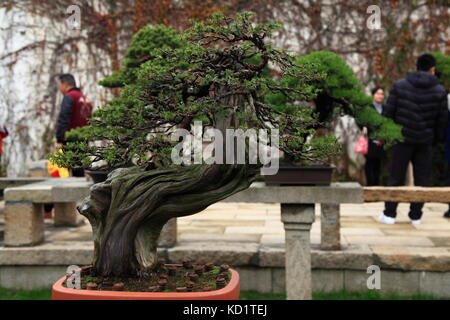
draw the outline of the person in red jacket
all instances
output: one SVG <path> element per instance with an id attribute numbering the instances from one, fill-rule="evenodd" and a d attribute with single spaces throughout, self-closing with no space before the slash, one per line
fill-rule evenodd
<path id="1" fill-rule="evenodd" d="M 0 160 L 1 162 L 2 150 L 3 152 L 2 145 L 2 140 L 7 137 L 9 133 L 8 132 L 8 131 L 4 125 L 1 129 L 0 127 Z"/>
<path id="2" fill-rule="evenodd" d="M 65 133 L 70 130 L 79 127 L 86 126 L 88 123 L 88 118 L 90 118 L 92 113 L 92 105 L 81 91 L 76 85 L 76 82 L 74 76 L 70 74 L 62 74 L 57 77 L 57 85 L 59 90 L 64 96 L 58 118 L 56 128 L 56 149 L 59 150 L 64 143 L 67 142 L 65 138 Z M 51 218 L 53 206 L 52 204 L 44 204 L 44 218 Z M 81 168 L 70 168 L 73 177 L 84 177 L 84 170 Z"/>
<path id="3" fill-rule="evenodd" d="M 2 147 L 2 140 L 7 137 L 9 133 L 8 132 L 8 131 L 4 125 L 3 128 L 0 128 L 0 159 L 1 161 L 2 150 L 3 152 Z"/>
<path id="4" fill-rule="evenodd" d="M 64 96 L 58 118 L 56 129 L 56 133 L 57 149 L 66 142 L 65 137 L 65 133 L 70 130 L 79 127 L 86 126 L 88 123 L 88 118 L 90 118 L 92 113 L 92 105 L 86 97 L 76 85 L 75 78 L 70 74 L 62 74 L 57 77 L 57 84 L 60 91 Z M 84 176 L 84 170 L 77 168 L 72 168 L 72 176 Z"/>
<path id="5" fill-rule="evenodd" d="M 0 163 L 3 149 L 2 151 L 2 140 L 8 136 L 8 131 L 5 126 L 1 127 L 0 128 Z M 4 196 L 3 195 L 3 190 L 0 190 L 0 197 Z"/>

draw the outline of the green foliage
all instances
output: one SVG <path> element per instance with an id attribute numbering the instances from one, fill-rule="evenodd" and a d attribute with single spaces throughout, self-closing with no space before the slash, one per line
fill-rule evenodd
<path id="1" fill-rule="evenodd" d="M 280 130 L 279 148 L 297 161 L 326 162 L 341 150 L 334 137 L 314 137 L 318 125 L 313 108 L 304 102 L 312 99 L 318 94 L 317 84 L 326 81 L 325 74 L 309 63 L 295 64 L 296 57 L 283 50 L 273 48 L 267 40 L 279 24 L 254 24 L 252 13 L 241 13 L 234 19 L 217 14 L 207 21 L 197 22 L 187 31 L 179 35 L 174 30 L 161 26 L 145 28 L 135 35 L 123 62 L 125 68 L 103 81 L 103 85 L 120 86 L 120 96 L 111 100 L 103 107 L 95 111 L 88 127 L 74 130 L 66 136 L 73 141 L 64 145 L 64 152 L 49 157 L 61 167 L 81 167 L 88 168 L 103 161 L 110 168 L 136 165 L 146 168 L 174 166 L 170 157 L 175 142 L 169 140 L 171 129 L 179 127 L 188 128 L 196 120 L 203 120 L 203 126 L 217 127 L 218 122 L 228 119 L 231 124 L 228 129 L 238 128 L 269 129 L 276 128 Z M 268 63 L 279 71 L 279 77 L 268 77 Z M 344 93 L 335 88 L 336 95 Z"/>
<path id="2" fill-rule="evenodd" d="M 128 84 L 133 83 L 136 79 L 136 74 L 141 64 L 153 58 L 158 54 L 157 51 L 162 50 L 167 50 L 179 48 L 185 45 L 184 41 L 180 38 L 179 34 L 172 28 L 162 25 L 158 25 L 154 26 L 147 26 L 138 31 L 133 37 L 122 64 L 124 68 L 118 71 L 114 71 L 110 76 L 100 81 L 99 84 L 103 86 L 112 88 L 117 87 L 122 87 Z"/>
<path id="3" fill-rule="evenodd" d="M 27 290 L 19 290 L 0 288 L 0 301 L 3 300 L 51 300 L 52 293 L 51 289 L 47 288 L 43 289 Z"/>
<path id="4" fill-rule="evenodd" d="M 450 56 L 443 54 L 439 52 L 431 52 L 430 54 L 434 56 L 436 59 L 436 69 L 439 80 L 446 90 L 450 92 Z"/>
<path id="5" fill-rule="evenodd" d="M 220 272 L 220 268 L 216 267 L 213 267 L 215 268 L 207 272 L 213 275 L 218 275 Z"/>
<path id="6" fill-rule="evenodd" d="M 88 276 L 85 278 L 85 282 L 97 282 L 98 280 L 98 278 L 97 277 L 89 276 Z"/>
<path id="7" fill-rule="evenodd" d="M 319 118 L 321 122 L 333 120 L 337 115 L 346 114 L 353 116 L 360 126 L 368 126 L 371 130 L 371 136 L 384 141 L 386 146 L 390 146 L 395 141 L 402 141 L 403 139 L 400 126 L 396 124 L 391 120 L 380 115 L 370 106 L 372 99 L 364 93 L 362 86 L 342 57 L 332 52 L 324 51 L 317 51 L 301 57 L 296 62 L 297 65 L 309 70 L 309 72 L 322 75 L 318 81 L 312 82 L 308 90 L 316 95 L 314 99 Z M 286 103 L 284 97 L 273 95 L 266 99 L 282 105 Z M 288 86 L 295 87 L 300 84 L 297 79 L 289 79 Z"/>
<path id="8" fill-rule="evenodd" d="M 323 80 L 316 84 L 321 93 L 330 97 L 334 100 L 342 104 L 347 103 L 351 111 L 354 111 L 354 106 L 361 105 L 366 105 L 371 103 L 371 98 L 364 94 L 363 89 L 357 78 L 354 76 L 353 71 L 341 57 L 333 52 L 325 51 L 317 51 L 301 57 L 298 59 L 297 64 L 302 65 L 315 65 L 316 71 L 326 75 Z"/>

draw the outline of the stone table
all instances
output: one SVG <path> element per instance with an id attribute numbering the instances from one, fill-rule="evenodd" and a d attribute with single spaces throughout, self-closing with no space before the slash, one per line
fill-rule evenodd
<path id="1" fill-rule="evenodd" d="M 78 226 L 83 219 L 76 209 L 76 204 L 89 194 L 89 188 L 92 183 L 83 178 L 50 178 L 43 181 L 5 189 L 4 193 L 5 203 L 5 221 L 4 242 L 5 246 L 20 246 L 35 245 L 44 241 L 44 226 L 43 205 L 46 203 L 54 203 L 54 224 L 57 226 Z"/>
<path id="2" fill-rule="evenodd" d="M 357 183 L 333 183 L 329 186 L 267 186 L 261 182 L 256 182 L 247 189 L 227 198 L 223 202 L 244 202 L 281 203 L 281 219 L 284 225 L 286 241 L 286 291 L 288 300 L 306 300 L 312 298 L 311 285 L 311 275 L 310 230 L 315 218 L 314 209 L 316 203 L 320 203 L 322 210 L 321 220 L 322 234 L 322 249 L 339 249 L 340 245 L 339 207 L 340 203 L 363 203 L 363 188 Z"/>
<path id="3" fill-rule="evenodd" d="M 92 183 L 84 178 L 73 178 L 49 178 L 39 182 L 5 189 L 5 219 L 4 242 L 5 246 L 31 246 L 39 244 L 44 241 L 44 227 L 43 204 L 48 203 L 54 203 L 54 225 L 62 227 L 67 226 L 78 226 L 82 220 L 82 216 L 78 212 L 76 204 L 89 195 L 89 189 Z M 163 247 L 170 247 L 175 245 L 177 229 L 176 219 L 171 219 L 162 229 L 159 241 L 159 245 Z"/>
<path id="4" fill-rule="evenodd" d="M 18 177 L 14 178 L 6 177 L 1 177 L 0 180 L 0 190 L 3 190 L 7 188 L 20 186 L 33 183 L 40 182 L 45 180 L 45 178 L 25 177 Z"/>

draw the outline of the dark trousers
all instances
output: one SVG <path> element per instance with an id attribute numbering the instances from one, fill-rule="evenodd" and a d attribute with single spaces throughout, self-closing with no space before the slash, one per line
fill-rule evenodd
<path id="1" fill-rule="evenodd" d="M 71 168 L 71 172 L 73 177 L 83 177 L 85 176 L 84 171 L 84 169 L 82 168 Z"/>
<path id="2" fill-rule="evenodd" d="M 432 146 L 425 144 L 411 144 L 399 143 L 393 147 L 393 155 L 390 175 L 387 186 L 399 186 L 404 185 L 407 168 L 409 161 L 412 161 L 414 180 L 414 186 L 430 186 L 431 181 L 432 157 Z M 411 203 L 409 214 L 410 219 L 416 220 L 421 218 L 422 214 L 423 203 Z M 387 216 L 395 218 L 398 204 L 397 202 L 386 202 L 384 213 Z"/>
<path id="3" fill-rule="evenodd" d="M 365 171 L 366 179 L 367 186 L 375 186 L 379 185 L 381 166 L 381 158 L 370 157 L 366 157 L 365 167 Z"/>

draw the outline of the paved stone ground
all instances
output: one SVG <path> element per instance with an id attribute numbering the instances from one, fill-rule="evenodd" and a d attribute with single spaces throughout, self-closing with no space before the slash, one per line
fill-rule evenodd
<path id="1" fill-rule="evenodd" d="M 383 209 L 383 203 L 366 203 L 364 204 L 345 204 L 341 206 L 341 243 L 344 249 L 350 245 L 366 245 L 377 252 L 384 251 L 389 252 L 393 251 L 414 254 L 414 252 L 440 254 L 450 254 L 450 220 L 442 217 L 443 212 L 448 208 L 446 204 L 431 203 L 425 204 L 422 224 L 415 226 L 411 225 L 407 216 L 408 204 L 399 204 L 397 223 L 393 225 L 386 225 L 376 222 L 376 218 Z M 178 219 L 178 241 L 183 243 L 190 242 L 204 242 L 213 241 L 222 242 L 257 243 L 267 245 L 284 245 L 284 232 L 282 223 L 280 219 L 280 204 L 240 203 L 216 203 L 204 211 L 198 214 Z M 52 220 L 46 219 L 46 242 L 91 241 L 91 228 L 87 222 L 78 228 L 56 228 L 52 226 Z M 320 207 L 316 204 L 316 218 L 311 231 L 311 241 L 313 248 L 320 244 Z M 0 201 L 0 244 L 3 237 L 3 218 L 2 211 L 4 203 Z"/>
<path id="2" fill-rule="evenodd" d="M 425 205 L 422 225 L 411 225 L 407 215 L 409 204 L 399 204 L 397 223 L 393 225 L 386 225 L 378 223 L 376 219 L 384 207 L 384 203 L 366 203 L 364 204 L 345 204 L 341 206 L 341 243 L 344 247 L 350 245 L 363 245 L 414 248 L 412 247 L 435 248 L 439 247 L 450 253 L 450 220 L 442 217 L 443 212 L 448 208 L 446 204 L 430 203 Z M 263 244 L 284 244 L 284 233 L 283 226 L 280 220 L 280 204 L 217 203 L 199 214 L 178 219 L 179 241 L 206 241 L 255 242 Z M 320 206 L 316 204 L 316 220 L 313 224 L 311 232 L 311 242 L 313 246 L 320 245 Z"/>

